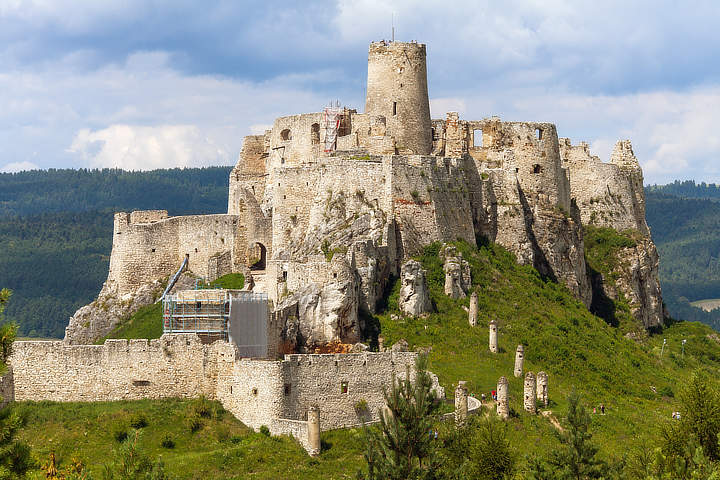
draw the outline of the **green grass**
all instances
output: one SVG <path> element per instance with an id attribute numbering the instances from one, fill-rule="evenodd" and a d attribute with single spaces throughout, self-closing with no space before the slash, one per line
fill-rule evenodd
<path id="1" fill-rule="evenodd" d="M 67 466 L 74 457 L 87 466 L 94 477 L 101 477 L 103 466 L 112 460 L 113 450 L 120 446 L 114 435 L 117 430 L 130 430 L 130 422 L 139 415 L 145 416 L 148 425 L 141 429 L 140 444 L 143 452 L 154 458 L 161 459 L 170 475 L 175 478 L 201 479 L 208 478 L 249 478 L 266 479 L 289 478 L 354 478 L 354 473 L 360 466 L 362 456 L 360 448 L 361 431 L 357 429 L 324 433 L 322 439 L 326 449 L 317 459 L 309 457 L 295 440 L 287 436 L 269 437 L 252 431 L 224 411 L 218 402 L 211 402 L 218 413 L 211 418 L 203 418 L 201 427 L 196 433 L 191 433 L 184 420 L 192 409 L 194 400 L 167 399 L 124 402 L 79 403 L 23 402 L 11 406 L 27 420 L 19 439 L 31 445 L 33 455 L 39 464 L 46 463 L 51 452 L 55 453 L 61 468 Z M 175 442 L 175 448 L 165 448 L 160 444 L 167 435 Z M 40 472 L 36 470 L 35 475 L 40 478 Z"/>
<path id="2" fill-rule="evenodd" d="M 149 339 L 160 338 L 163 332 L 162 319 L 162 305 L 160 301 L 156 303 L 141 308 L 127 320 L 118 325 L 109 335 L 100 339 L 97 343 L 102 344 L 107 338 L 116 339 L 134 339 L 138 338 Z M 208 284 L 202 284 L 201 288 L 211 288 L 242 289 L 244 285 L 244 276 L 240 273 L 234 273 L 223 276 Z"/>
<path id="3" fill-rule="evenodd" d="M 430 293 L 438 312 L 424 317 L 403 317 L 397 309 L 398 281 L 392 287 L 385 311 L 375 317 L 387 346 L 404 337 L 413 348 L 430 346 L 430 369 L 437 374 L 450 399 L 458 380 L 465 380 L 476 397 L 495 388 L 502 374 L 510 380 L 510 407 L 516 414 L 509 419 L 508 436 L 522 468 L 525 453 L 542 453 L 557 445 L 549 419 L 522 412 L 522 379 L 512 376 L 515 349 L 519 343 L 525 345 L 525 371 L 546 371 L 549 375 L 550 408 L 559 419 L 567 412 L 566 396 L 573 389 L 579 390 L 588 408 L 604 403 L 607 415 L 593 415 L 592 430 L 605 458 L 619 458 L 638 447 L 651 446 L 658 435 L 658 427 L 680 408 L 674 396 L 696 368 L 714 373 L 720 365 L 720 340 L 709 327 L 696 323 L 678 323 L 638 342 L 625 337 L 622 330 L 591 314 L 565 287 L 543 279 L 532 267 L 518 265 L 513 255 L 498 245 L 490 244 L 477 249 L 461 241 L 455 244 L 471 266 L 473 287 L 478 292 L 479 312 L 478 327 L 470 327 L 467 320 L 468 299 L 452 300 L 443 294 L 444 276 L 437 243 L 427 247 L 418 258 L 426 269 Z M 323 432 L 324 452 L 317 458 L 309 458 L 295 441 L 286 437 L 272 438 L 248 431 L 228 414 L 206 421 L 206 425 L 194 435 L 188 432 L 183 420 L 190 401 L 173 400 L 149 401 L 82 404 L 22 403 L 13 406 L 24 413 L 29 422 L 23 436 L 41 459 L 53 451 L 59 452 L 64 463 L 74 454 L 87 461 L 97 473 L 116 444 L 111 436 L 115 426 L 141 411 L 149 419 L 141 440 L 152 456 L 161 456 L 171 474 L 182 478 L 274 478 L 325 479 L 352 478 L 363 463 L 362 432 L 356 429 Z M 491 319 L 498 321 L 500 353 L 491 354 L 488 349 L 488 324 Z M 163 449 L 159 444 L 169 434 L 177 444 L 174 450 Z M 688 340 L 683 356 L 680 345 L 683 339 Z M 662 338 L 668 341 L 661 357 Z"/>

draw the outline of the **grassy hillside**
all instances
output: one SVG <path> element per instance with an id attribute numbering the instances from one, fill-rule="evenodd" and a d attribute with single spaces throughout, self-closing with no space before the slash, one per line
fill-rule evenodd
<path id="1" fill-rule="evenodd" d="M 573 387 L 582 393 L 589 408 L 604 403 L 607 415 L 594 415 L 592 427 L 603 457 L 619 459 L 636 449 L 652 445 L 661 424 L 670 420 L 671 412 L 679 408 L 673 396 L 695 368 L 713 372 L 720 366 L 720 339 L 709 327 L 695 323 L 678 323 L 640 342 L 626 338 L 620 329 L 589 313 L 563 286 L 542 279 L 532 267 L 517 265 L 512 254 L 493 243 L 477 249 L 461 242 L 457 246 L 471 265 L 473 284 L 479 294 L 479 325 L 472 329 L 467 322 L 468 299 L 452 300 L 443 294 L 444 277 L 437 244 L 429 246 L 419 258 L 427 270 L 431 295 L 438 312 L 423 318 L 402 317 L 396 308 L 399 284 L 395 284 L 384 311 L 375 317 L 387 345 L 404 337 L 413 348 L 429 349 L 430 369 L 437 374 L 451 399 L 457 380 L 468 380 L 468 387 L 476 396 L 494 389 L 500 375 L 509 377 L 512 412 L 508 434 L 521 466 L 525 463 L 525 454 L 543 452 L 556 444 L 552 425 L 546 417 L 526 415 L 522 409 L 522 380 L 512 376 L 515 347 L 522 343 L 525 347 L 525 370 L 548 372 L 551 409 L 559 419 L 566 411 L 566 397 Z M 324 451 L 316 460 L 307 457 L 296 443 L 286 438 L 273 439 L 247 432 L 229 417 L 221 416 L 221 425 L 209 422 L 201 434 L 182 433 L 185 403 L 178 401 L 150 401 L 91 405 L 21 404 L 14 406 L 27 414 L 29 426 L 24 434 L 42 456 L 54 448 L 62 451 L 65 463 L 73 454 L 85 459 L 96 471 L 116 444 L 111 435 L 118 417 L 129 418 L 134 412 L 147 411 L 149 425 L 143 439 L 152 455 L 161 455 L 169 470 L 180 478 L 214 477 L 267 478 L 352 478 L 363 462 L 360 430 L 346 430 L 323 433 Z M 493 318 L 499 323 L 500 354 L 488 352 L 488 322 Z M 165 451 L 157 444 L 167 434 L 178 439 L 174 451 Z M 680 345 L 683 339 L 688 341 L 683 355 Z M 661 356 L 662 338 L 668 341 Z"/>

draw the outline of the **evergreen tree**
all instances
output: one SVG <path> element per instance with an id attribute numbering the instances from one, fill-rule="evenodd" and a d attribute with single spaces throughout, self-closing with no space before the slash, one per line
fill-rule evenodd
<path id="1" fill-rule="evenodd" d="M 23 478 L 31 466 L 30 451 L 26 445 L 16 441 L 15 437 L 22 425 L 22 419 L 7 407 L 0 410 L 0 480 L 7 480 Z M 5 374 L 6 367 L 5 363 L 10 354 L 12 344 L 17 329 L 15 325 L 8 324 L 0 327 L 0 375 Z M 0 292 L 0 316 L 9 299 L 11 292 L 3 288 Z"/>
<path id="2" fill-rule="evenodd" d="M 434 431 L 438 416 L 439 404 L 431 388 L 431 379 L 427 372 L 427 359 L 421 355 L 416 365 L 414 382 L 410 380 L 409 368 L 405 379 L 394 378 L 392 388 L 383 390 L 387 411 L 380 411 L 380 423 L 378 427 L 366 430 L 366 451 L 365 456 L 368 466 L 368 476 L 358 475 L 369 480 L 428 480 L 437 478 L 438 465 L 434 454 L 437 449 L 437 442 Z"/>
<path id="3" fill-rule="evenodd" d="M 606 464 L 595 456 L 599 449 L 591 443 L 592 435 L 589 430 L 591 420 L 590 416 L 580 401 L 580 397 L 574 390 L 568 397 L 569 406 L 566 421 L 567 425 L 564 431 L 558 433 L 561 444 L 561 448 L 555 450 L 551 453 L 549 464 L 554 468 L 556 477 L 561 480 L 578 480 L 597 479 L 605 477 L 608 469 Z"/>

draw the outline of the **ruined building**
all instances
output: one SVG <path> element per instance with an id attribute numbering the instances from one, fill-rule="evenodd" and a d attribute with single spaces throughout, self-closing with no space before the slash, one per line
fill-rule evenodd
<path id="1" fill-rule="evenodd" d="M 591 306 L 595 294 L 627 298 L 638 321 L 647 327 L 663 324 L 663 311 L 658 275 L 658 257 L 645 220 L 642 171 L 628 140 L 618 142 L 608 164 L 591 155 L 587 144 L 573 145 L 559 138 L 553 123 L 505 122 L 495 117 L 472 121 L 450 112 L 442 119 L 431 119 L 429 108 L 425 44 L 377 41 L 369 46 L 366 111 L 330 106 L 322 111 L 277 118 L 272 128 L 262 135 L 246 136 L 237 164 L 230 174 L 227 214 L 168 217 L 165 211 L 116 213 L 110 270 L 97 304 L 119 299 L 130 305 L 154 283 L 174 273 L 188 255 L 188 270 L 209 280 L 233 271 L 252 275 L 256 291 L 268 294 L 272 327 L 270 339 L 283 347 L 270 350 L 299 352 L 337 339 L 348 344 L 360 340 L 363 329 L 361 310 L 373 312 L 390 278 L 399 276 L 401 264 L 430 242 L 463 239 L 472 244 L 482 236 L 513 251 L 519 262 L 535 266 L 541 274 L 565 284 L 584 305 Z M 626 249 L 614 286 L 607 285 L 601 276 L 590 277 L 584 258 L 583 224 L 592 224 L 630 231 L 639 239 L 635 247 Z M 108 333 L 121 318 L 89 306 L 78 311 L 66 329 L 66 342 L 87 343 Z"/>

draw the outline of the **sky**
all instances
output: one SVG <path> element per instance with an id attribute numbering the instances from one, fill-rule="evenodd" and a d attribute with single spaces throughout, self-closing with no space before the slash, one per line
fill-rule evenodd
<path id="1" fill-rule="evenodd" d="M 235 164 L 245 135 L 261 133 L 277 116 L 319 111 L 332 100 L 363 111 L 369 42 L 390 38 L 394 22 L 396 40 L 426 43 L 432 118 L 444 118 L 446 111 L 459 111 L 461 118 L 473 120 L 493 116 L 510 121 L 540 121 L 556 123 L 559 136 L 590 143 L 592 152 L 607 161 L 617 139 L 631 139 L 648 184 L 690 179 L 720 184 L 720 63 L 715 59 L 720 46 L 720 1 L 686 1 L 478 1 L 342 0 L 338 1 L 110 0 L 0 0 L 0 171 L 11 172 L 30 169 L 118 167 L 131 170 Z"/>

